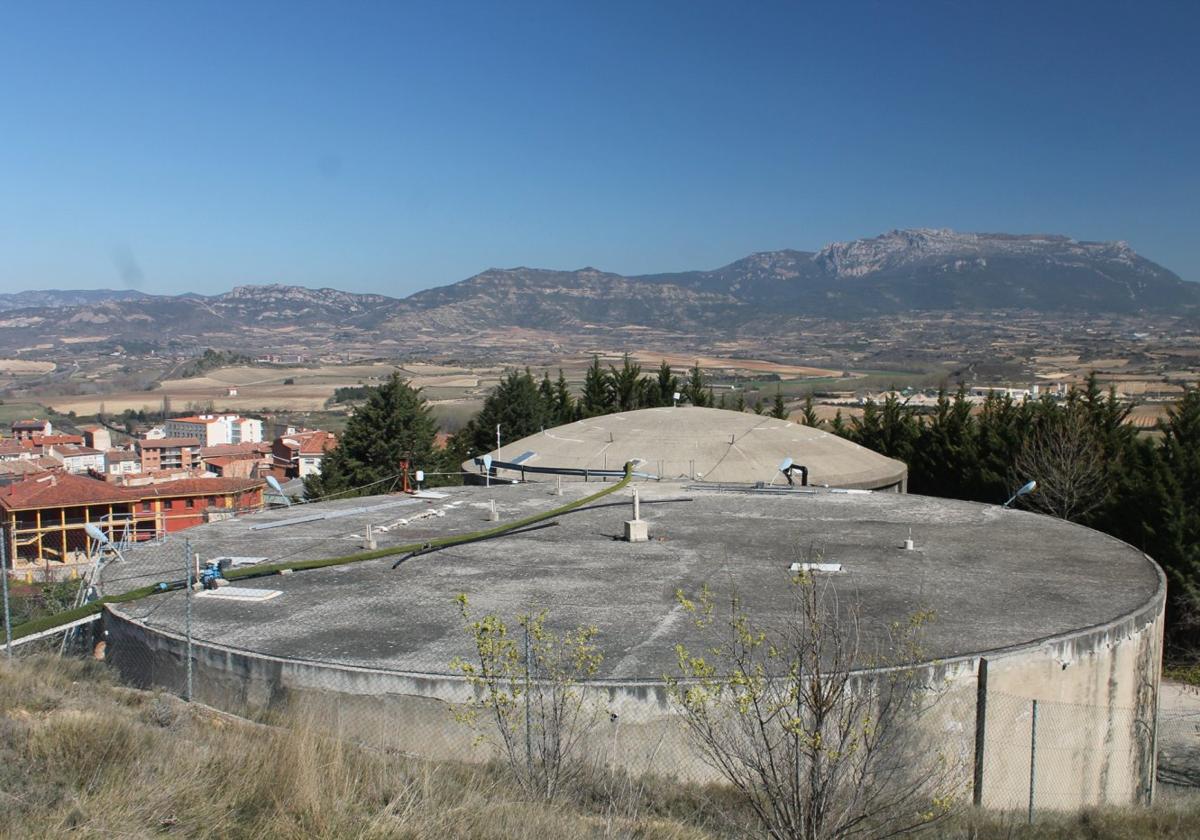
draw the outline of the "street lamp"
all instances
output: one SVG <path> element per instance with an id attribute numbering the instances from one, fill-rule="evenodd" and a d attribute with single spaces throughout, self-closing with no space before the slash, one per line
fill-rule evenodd
<path id="1" fill-rule="evenodd" d="M 1037 483 L 1036 480 L 1030 480 L 1016 491 L 1004 504 L 1003 507 L 1007 508 L 1019 497 L 1026 495 L 1035 491 L 1037 487 Z"/>

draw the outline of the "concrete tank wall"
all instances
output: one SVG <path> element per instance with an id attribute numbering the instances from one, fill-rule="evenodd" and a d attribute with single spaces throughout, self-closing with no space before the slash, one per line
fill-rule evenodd
<path id="1" fill-rule="evenodd" d="M 1037 748 L 1033 763 L 1035 808 L 1069 810 L 1088 805 L 1148 802 L 1152 796 L 1156 757 L 1154 732 L 1161 659 L 1165 580 L 1155 597 L 1139 610 L 1108 623 L 1030 645 L 927 664 L 924 682 L 940 694 L 927 721 L 931 745 L 962 767 L 964 790 L 972 784 L 974 762 L 981 761 L 979 802 L 987 808 L 1022 809 L 1029 807 L 1033 700 L 1039 700 Z M 315 722 L 356 740 L 435 759 L 486 760 L 491 754 L 476 745 L 475 733 L 453 718 L 450 705 L 466 702 L 473 691 L 462 677 L 382 670 L 268 656 L 209 643 L 194 644 L 195 699 L 240 714 L 253 715 L 286 707 L 302 709 Z M 600 713 L 588 751 L 633 772 L 654 772 L 686 780 L 707 781 L 718 778 L 691 749 L 662 683 L 604 681 L 588 686 Z M 110 607 L 105 617 L 109 660 L 130 683 L 182 691 L 185 681 L 186 644 L 183 638 L 127 618 Z M 976 754 L 980 669 L 987 669 L 981 759 Z"/>

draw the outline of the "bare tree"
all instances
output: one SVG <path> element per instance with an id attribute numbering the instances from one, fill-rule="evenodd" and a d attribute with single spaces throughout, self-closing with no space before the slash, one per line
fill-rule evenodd
<path id="1" fill-rule="evenodd" d="M 457 719 L 477 730 L 479 741 L 490 741 L 527 795 L 551 801 L 578 779 L 587 765 L 581 754 L 584 738 L 593 729 L 602 709 L 587 698 L 577 683 L 596 674 L 604 656 L 595 643 L 597 629 L 587 625 L 559 634 L 546 627 L 547 611 L 517 616 L 520 637 L 514 638 L 501 618 L 493 613 L 473 620 L 466 594 L 460 594 L 456 600 L 475 647 L 474 661 L 456 659 L 450 667 L 465 675 L 477 695 L 471 702 L 454 710 Z"/>
<path id="2" fill-rule="evenodd" d="M 967 786 L 963 765 L 943 755 L 921 720 L 938 696 L 921 681 L 919 640 L 930 613 L 916 613 L 908 623 L 890 626 L 881 654 L 869 656 L 862 639 L 858 604 L 840 610 L 835 590 L 802 572 L 791 580 L 791 611 L 783 627 L 760 628 L 733 594 L 727 620 L 714 619 L 715 595 L 705 586 L 694 603 L 679 591 L 676 598 L 711 638 L 701 653 L 676 646 L 681 677 L 671 680 L 671 691 L 692 740 L 705 760 L 745 797 L 767 837 L 777 840 L 890 837 L 926 828 L 950 812 Z M 871 674 L 854 669 L 873 666 Z"/>
<path id="3" fill-rule="evenodd" d="M 1063 519 L 1077 521 L 1104 503 L 1109 493 L 1106 483 L 1103 451 L 1093 431 L 1085 410 L 1080 406 L 1069 406 L 1061 410 L 1045 415 L 1037 428 L 1026 440 L 1014 463 L 1014 482 L 1034 479 L 1038 482 L 1037 491 L 1021 498 L 1023 503 L 1035 509 Z"/>

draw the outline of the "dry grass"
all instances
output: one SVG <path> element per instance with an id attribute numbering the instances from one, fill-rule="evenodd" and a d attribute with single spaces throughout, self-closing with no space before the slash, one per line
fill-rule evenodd
<path id="1" fill-rule="evenodd" d="M 298 715 L 285 720 L 287 728 L 259 726 L 172 697 L 121 687 L 102 664 L 46 656 L 0 663 L 0 838 L 60 837 L 399 838 L 638 838 L 642 840 L 702 840 L 751 836 L 753 827 L 734 795 L 720 789 L 678 785 L 659 779 L 596 774 L 568 800 L 549 804 L 523 800 L 499 768 L 427 762 L 369 750 L 320 736 Z M 1193 838 L 1200 823 L 1200 804 L 1182 800 L 1148 809 L 1093 811 L 1067 818 L 1045 818 L 1029 828 L 1021 816 L 966 815 L 923 836 L 985 840 Z"/>
<path id="2" fill-rule="evenodd" d="M 44 657 L 0 667 L 0 837 L 147 837 L 168 834 L 185 837 L 308 838 L 318 837 L 491 838 L 628 837 L 667 840 L 701 840 L 721 835 L 703 826 L 727 820 L 703 791 L 600 778 L 572 801 L 551 804 L 523 801 L 497 768 L 431 763 L 372 751 L 324 737 L 295 719 L 287 729 L 256 726 L 170 697 L 120 687 L 100 664 Z"/>

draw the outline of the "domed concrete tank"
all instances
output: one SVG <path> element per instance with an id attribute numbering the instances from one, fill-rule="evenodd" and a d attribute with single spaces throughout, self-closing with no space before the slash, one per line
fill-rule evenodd
<path id="1" fill-rule="evenodd" d="M 905 492 L 908 466 L 820 429 L 756 414 L 718 409 L 685 406 L 641 409 L 580 420 L 507 443 L 489 453 L 494 462 L 513 466 L 492 468 L 494 479 L 546 479 L 543 469 L 567 470 L 562 480 L 582 480 L 607 471 L 617 471 L 628 461 L 636 461 L 639 471 L 667 480 L 684 478 L 714 483 L 788 485 L 778 468 L 785 458 L 806 469 L 808 483 L 815 486 Z M 465 473 L 483 478 L 483 467 L 473 459 L 461 465 Z"/>

